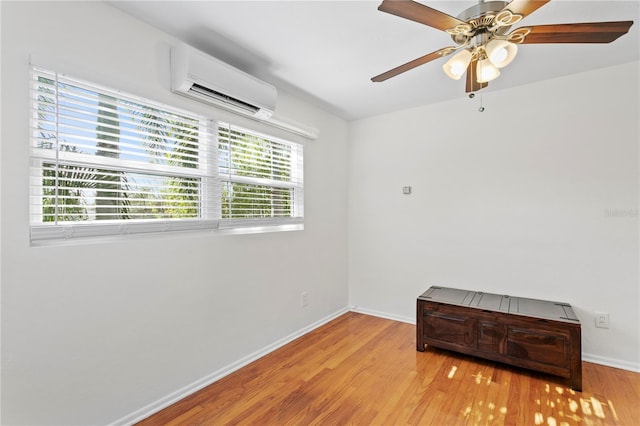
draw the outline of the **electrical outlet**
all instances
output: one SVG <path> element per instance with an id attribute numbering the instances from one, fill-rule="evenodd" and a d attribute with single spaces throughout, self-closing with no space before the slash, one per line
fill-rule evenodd
<path id="1" fill-rule="evenodd" d="M 309 304 L 309 297 L 308 292 L 302 292 L 301 295 L 301 306 L 303 307 L 307 307 Z"/>
<path id="2" fill-rule="evenodd" d="M 600 312 L 596 312 L 595 315 L 595 325 L 597 328 L 601 328 L 608 329 L 609 327 L 609 313 Z"/>

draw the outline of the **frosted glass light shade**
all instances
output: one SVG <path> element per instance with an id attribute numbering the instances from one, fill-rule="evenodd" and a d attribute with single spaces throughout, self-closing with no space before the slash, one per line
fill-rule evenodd
<path id="1" fill-rule="evenodd" d="M 511 63 L 517 54 L 518 48 L 516 44 L 503 40 L 493 39 L 484 47 L 488 58 L 495 67 L 501 68 Z"/>
<path id="2" fill-rule="evenodd" d="M 465 49 L 461 51 L 456 54 L 448 61 L 443 65 L 443 69 L 446 74 L 451 78 L 455 80 L 459 80 L 466 70 L 471 60 L 472 56 L 471 52 Z"/>
<path id="3" fill-rule="evenodd" d="M 477 63 L 476 69 L 477 75 L 477 81 L 480 83 L 485 83 L 493 80 L 499 76 L 500 72 L 498 68 L 493 65 L 489 59 L 483 59 Z"/>

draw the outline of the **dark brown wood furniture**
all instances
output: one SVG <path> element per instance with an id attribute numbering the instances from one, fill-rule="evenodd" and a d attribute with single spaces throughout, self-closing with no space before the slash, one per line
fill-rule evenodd
<path id="1" fill-rule="evenodd" d="M 582 391 L 581 333 L 581 325 L 570 304 L 442 287 L 433 286 L 417 298 L 417 351 L 424 351 L 426 344 L 516 366 L 568 378 L 571 389 Z"/>

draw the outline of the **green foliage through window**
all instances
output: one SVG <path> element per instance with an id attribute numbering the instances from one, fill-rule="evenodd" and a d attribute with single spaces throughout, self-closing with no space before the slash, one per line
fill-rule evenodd
<path id="1" fill-rule="evenodd" d="M 31 213 L 32 239 L 67 238 L 76 234 L 87 235 L 191 229 L 216 229 L 222 223 L 225 227 L 248 226 L 261 223 L 301 224 L 303 215 L 303 149 L 301 145 L 244 129 L 117 92 L 46 70 L 33 68 L 31 84 Z"/>
<path id="2" fill-rule="evenodd" d="M 41 185 L 42 198 L 40 215 L 42 222 L 66 222 L 106 220 L 198 218 L 200 213 L 200 177 L 184 177 L 184 169 L 194 170 L 200 168 L 201 150 L 199 142 L 200 120 L 108 94 L 100 90 L 65 81 L 43 72 L 37 78 L 35 86 L 37 118 L 34 122 L 36 147 L 43 151 L 41 167 L 42 178 Z"/>
<path id="3" fill-rule="evenodd" d="M 302 153 L 299 145 L 282 141 L 225 124 L 220 126 L 218 131 L 219 139 L 218 149 L 219 153 L 220 174 L 223 181 L 222 192 L 222 219 L 293 217 L 298 216 L 295 211 L 296 203 L 301 204 L 300 200 L 302 188 Z"/>

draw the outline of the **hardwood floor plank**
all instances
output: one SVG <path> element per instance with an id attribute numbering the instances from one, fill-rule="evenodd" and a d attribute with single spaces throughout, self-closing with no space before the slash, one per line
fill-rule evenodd
<path id="1" fill-rule="evenodd" d="M 435 425 L 640 425 L 640 374 L 583 362 L 583 393 L 569 389 L 567 380 L 430 347 L 424 352 L 415 351 L 415 326 L 356 313 L 347 313 L 139 423 L 140 426 L 159 425 L 188 426 L 231 425 Z"/>
<path id="2" fill-rule="evenodd" d="M 175 418 L 165 423 L 166 426 L 177 426 L 185 423 L 186 422 L 191 422 L 200 413 L 205 409 L 201 406 L 196 404 L 196 406 L 186 411 L 182 414 Z"/>

